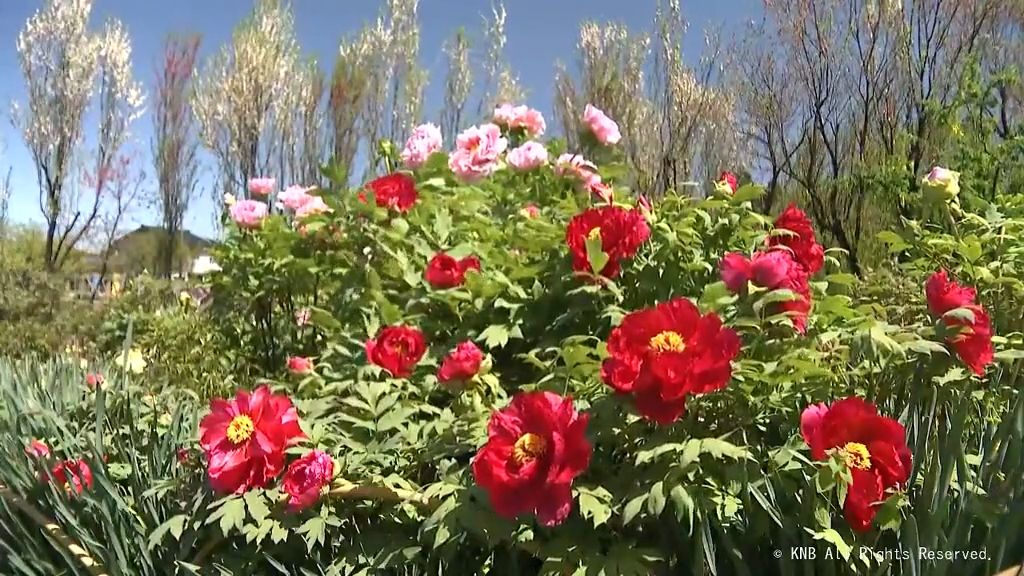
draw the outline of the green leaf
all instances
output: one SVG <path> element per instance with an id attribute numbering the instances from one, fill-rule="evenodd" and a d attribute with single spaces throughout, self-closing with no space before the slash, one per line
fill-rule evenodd
<path id="1" fill-rule="evenodd" d="M 478 336 L 478 340 L 482 339 L 487 348 L 492 349 L 504 347 L 508 342 L 510 335 L 510 331 L 508 325 L 502 325 L 492 324 Z"/>
<path id="2" fill-rule="evenodd" d="M 889 246 L 889 252 L 892 253 L 900 252 L 909 247 L 909 246 L 903 238 L 894 232 L 886 230 L 878 233 L 876 237 L 878 240 Z"/>
<path id="3" fill-rule="evenodd" d="M 605 488 L 599 487 L 592 489 L 581 487 L 577 489 L 580 509 L 582 516 L 585 518 L 591 519 L 595 527 L 605 524 L 612 514 L 612 510 L 610 504 L 612 496 Z"/>
<path id="4" fill-rule="evenodd" d="M 593 274 L 598 275 L 604 268 L 610 260 L 609 256 L 602 250 L 602 240 L 599 234 L 586 239 L 586 250 L 587 258 Z"/>
<path id="5" fill-rule="evenodd" d="M 250 515 L 257 523 L 261 522 L 270 515 L 270 510 L 266 504 L 262 493 L 254 490 L 244 493 L 244 499 Z"/>
<path id="6" fill-rule="evenodd" d="M 649 514 L 653 516 L 658 516 L 663 512 L 666 502 L 665 488 L 663 481 L 657 481 L 652 487 L 648 494 L 647 503 L 647 509 Z"/>
<path id="7" fill-rule="evenodd" d="M 994 359 L 1002 361 L 1010 361 L 1024 358 L 1024 350 L 1007 349 L 994 353 Z"/>
<path id="8" fill-rule="evenodd" d="M 302 535 L 305 541 L 307 547 L 307 551 L 311 551 L 316 544 L 323 544 L 326 531 L 326 521 L 321 517 L 317 516 L 309 519 L 301 526 L 296 531 L 296 533 Z"/>
<path id="9" fill-rule="evenodd" d="M 187 516 L 183 514 L 179 514 L 174 516 L 153 530 L 148 539 L 148 549 L 153 550 L 161 541 L 169 530 L 176 540 L 179 539 L 183 531 Z"/>
<path id="10" fill-rule="evenodd" d="M 956 308 L 943 314 L 943 319 L 947 318 L 961 320 L 969 324 L 973 324 L 975 321 L 975 314 L 970 308 Z"/>
<path id="11" fill-rule="evenodd" d="M 227 500 L 211 515 L 207 521 L 209 523 L 219 520 L 219 525 L 222 533 L 226 535 L 230 533 L 231 527 L 241 530 L 246 514 L 246 509 L 244 500 L 240 497 L 232 497 Z"/>
<path id="12" fill-rule="evenodd" d="M 852 546 L 848 544 L 836 530 L 830 528 L 816 533 L 808 529 L 804 529 L 812 534 L 815 540 L 823 540 L 834 545 L 844 560 L 849 560 Z"/>
<path id="13" fill-rule="evenodd" d="M 687 516 L 689 529 L 692 531 L 696 505 L 689 493 L 682 485 L 676 485 L 670 491 L 669 496 L 673 503 L 674 508 L 677 521 L 682 521 L 683 515 Z"/>
<path id="14" fill-rule="evenodd" d="M 748 183 L 743 185 L 738 188 L 732 197 L 732 201 L 740 203 L 753 200 L 760 197 L 765 194 L 765 189 L 760 186 Z"/>
<path id="15" fill-rule="evenodd" d="M 649 496 L 647 494 L 643 494 L 632 499 L 624 506 L 622 515 L 623 525 L 628 525 L 638 514 Z"/>
<path id="16" fill-rule="evenodd" d="M 443 209 L 435 212 L 434 215 L 433 229 L 438 243 L 442 246 L 446 246 L 451 230 L 452 220 L 451 216 L 447 210 Z"/>

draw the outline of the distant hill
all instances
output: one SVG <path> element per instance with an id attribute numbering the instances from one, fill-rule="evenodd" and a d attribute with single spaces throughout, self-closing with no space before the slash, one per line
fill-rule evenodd
<path id="1" fill-rule="evenodd" d="M 162 227 L 142 225 L 138 228 L 119 237 L 112 244 L 110 267 L 112 272 L 132 275 L 147 270 L 152 273 L 157 273 L 162 266 L 160 255 L 160 248 L 166 234 Z M 175 263 L 175 272 L 187 271 L 191 268 L 192 260 L 198 256 L 207 252 L 216 242 L 186 230 L 181 232 L 181 241 L 176 252 Z"/>

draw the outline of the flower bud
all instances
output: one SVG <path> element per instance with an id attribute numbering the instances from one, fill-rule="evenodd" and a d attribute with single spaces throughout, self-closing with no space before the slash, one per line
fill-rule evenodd
<path id="1" fill-rule="evenodd" d="M 921 180 L 921 187 L 925 200 L 932 203 L 948 203 L 956 200 L 960 191 L 959 181 L 960 173 L 942 167 L 936 166 Z"/>

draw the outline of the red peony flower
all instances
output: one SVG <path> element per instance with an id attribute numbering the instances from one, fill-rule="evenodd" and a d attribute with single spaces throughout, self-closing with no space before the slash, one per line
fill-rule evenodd
<path id="1" fill-rule="evenodd" d="M 947 339 L 961 360 L 979 377 L 984 374 L 986 366 L 993 361 L 992 330 L 990 317 L 981 305 L 975 303 L 976 292 L 973 288 L 962 287 L 954 281 L 950 281 L 945 270 L 939 270 L 930 277 L 926 284 L 926 295 L 929 309 L 933 315 L 940 317 L 946 326 L 958 330 L 958 334 Z M 944 316 L 954 309 L 967 309 L 973 314 L 973 321 L 960 317 Z"/>
<path id="2" fill-rule="evenodd" d="M 551 526 L 564 522 L 572 507 L 571 483 L 589 466 L 592 449 L 585 435 L 589 415 L 576 412 L 571 399 L 547 391 L 518 393 L 506 408 L 492 413 L 488 427 L 488 441 L 478 452 L 473 462 L 473 473 L 476 481 L 489 495 L 491 503 L 498 515 L 509 519 L 527 513 L 534 513 L 542 525 Z"/>
<path id="3" fill-rule="evenodd" d="M 975 304 L 976 292 L 973 288 L 960 286 L 954 281 L 950 281 L 946 270 L 940 269 L 927 280 L 925 288 L 927 302 L 930 312 L 936 316 L 941 316 L 952 309 L 963 308 Z"/>
<path id="4" fill-rule="evenodd" d="M 424 274 L 427 281 L 433 288 L 444 289 L 460 286 L 465 282 L 465 275 L 468 270 L 480 270 L 480 261 L 474 256 L 469 256 L 461 259 L 457 259 L 445 253 L 441 252 L 432 257 L 427 266 Z"/>
<path id="5" fill-rule="evenodd" d="M 443 360 L 437 374 L 438 379 L 441 383 L 464 382 L 472 379 L 479 371 L 483 358 L 483 352 L 471 341 L 466 341 L 457 345 L 456 349 L 449 353 Z"/>
<path id="6" fill-rule="evenodd" d="M 86 489 L 93 489 L 93 475 L 91 469 L 84 459 L 60 461 L 52 467 L 48 478 L 44 473 L 39 474 L 42 481 L 46 481 L 51 478 L 54 484 L 62 488 L 69 493 L 80 494 Z"/>
<path id="7" fill-rule="evenodd" d="M 314 364 L 309 358 L 298 356 L 289 356 L 287 360 L 287 368 L 290 373 L 294 375 L 304 375 L 311 374 L 314 369 Z"/>
<path id="8" fill-rule="evenodd" d="M 737 192 L 738 186 L 738 180 L 735 174 L 731 172 L 727 171 L 723 171 L 720 175 L 718 180 L 727 184 L 733 193 Z"/>
<path id="9" fill-rule="evenodd" d="M 769 236 L 768 244 L 773 247 L 782 247 L 792 252 L 793 259 L 804 267 L 807 271 L 809 276 L 816 274 L 824 265 L 824 248 L 817 243 L 812 224 L 804 212 L 791 203 L 775 220 L 774 228 L 789 231 L 791 234 Z"/>
<path id="10" fill-rule="evenodd" d="M 365 345 L 366 354 L 370 362 L 385 369 L 393 376 L 399 378 L 405 378 L 409 376 L 412 370 L 426 352 L 426 345 L 424 337 L 421 331 L 415 328 L 404 326 L 389 326 L 382 329 L 375 338 L 367 341 Z"/>
<path id="11" fill-rule="evenodd" d="M 854 531 L 868 532 L 878 507 L 888 490 L 902 487 L 909 478 L 911 470 L 911 453 L 906 443 L 904 427 L 893 419 L 879 415 L 874 405 L 860 398 L 852 397 L 835 402 L 829 408 L 822 404 L 809 406 L 801 415 L 801 433 L 815 460 L 825 460 L 838 451 L 851 471 L 853 481 L 849 487 L 844 506 L 844 514 Z"/>
<path id="12" fill-rule="evenodd" d="M 278 476 L 284 467 L 285 449 L 304 438 L 295 407 L 287 396 L 273 394 L 265 384 L 253 392 L 239 391 L 233 400 L 215 399 L 211 401 L 211 412 L 203 418 L 200 424 L 200 443 L 206 455 L 210 482 L 214 490 L 223 493 L 242 493 L 252 488 L 265 486 L 268 481 Z"/>
<path id="13" fill-rule="evenodd" d="M 644 417 L 660 424 L 671 424 L 683 414 L 687 395 L 710 392 L 724 387 L 731 376 L 731 362 L 740 350 L 740 339 L 733 330 L 723 327 L 720 318 L 712 312 L 702 316 L 696 306 L 688 299 L 678 298 L 651 308 L 629 313 L 619 326 L 613 329 L 608 341 L 608 357 L 603 363 L 601 373 L 603 381 L 620 393 L 631 394 L 638 410 Z"/>
<path id="14" fill-rule="evenodd" d="M 26 455 L 36 459 L 47 458 L 50 454 L 49 448 L 45 442 L 34 438 L 25 448 Z"/>
<path id="15" fill-rule="evenodd" d="M 404 173 L 394 173 L 375 179 L 367 184 L 367 188 L 373 191 L 377 206 L 384 208 L 393 208 L 400 212 L 406 212 L 411 209 L 418 199 L 418 194 L 413 177 Z M 360 198 L 365 200 L 365 194 Z"/>
<path id="16" fill-rule="evenodd" d="M 800 333 L 804 333 L 806 329 L 806 322 L 811 303 L 811 295 L 807 272 L 804 267 L 797 263 L 789 252 L 778 250 L 765 252 L 756 252 L 751 259 L 735 253 L 727 253 L 720 263 L 721 278 L 732 293 L 743 293 L 746 289 L 748 281 L 760 287 L 771 291 L 782 289 L 790 290 L 796 295 L 795 299 L 771 304 L 775 313 L 788 313 L 796 330 Z"/>
<path id="17" fill-rule="evenodd" d="M 328 454 L 319 450 L 313 450 L 290 464 L 283 479 L 283 489 L 290 497 L 288 503 L 290 511 L 297 512 L 309 507 L 318 501 L 325 486 L 329 485 L 334 473 L 334 462 Z"/>
<path id="18" fill-rule="evenodd" d="M 572 255 L 572 268 L 578 272 L 590 272 L 591 268 L 587 256 L 586 243 L 588 238 L 600 238 L 603 252 L 607 254 L 609 260 L 599 273 L 609 279 L 617 276 L 621 268 L 621 259 L 632 258 L 651 234 L 646 220 L 639 210 L 628 210 L 618 206 L 603 206 L 589 209 L 573 217 L 568 224 L 566 235 L 566 241 Z"/>
<path id="19" fill-rule="evenodd" d="M 105 381 L 104 375 L 97 373 L 90 373 L 86 375 L 86 384 L 90 389 L 94 389 L 98 386 L 102 386 Z"/>

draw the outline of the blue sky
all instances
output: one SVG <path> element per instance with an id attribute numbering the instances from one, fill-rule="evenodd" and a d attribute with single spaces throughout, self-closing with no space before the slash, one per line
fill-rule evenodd
<path id="1" fill-rule="evenodd" d="M 508 14 L 506 56 L 529 93 L 529 103 L 547 113 L 551 108 L 554 67 L 556 60 L 573 63 L 579 23 L 586 20 L 616 21 L 636 30 L 649 30 L 657 0 L 505 0 Z M 233 27 L 251 11 L 251 0 L 94 0 L 93 25 L 98 26 L 110 15 L 124 22 L 133 40 L 135 73 L 149 92 L 164 38 L 169 33 L 201 33 L 203 40 L 201 56 L 211 53 L 229 40 Z M 0 0 L 0 102 L 5 115 L 0 123 L 0 139 L 4 153 L 0 160 L 0 172 L 13 165 L 14 195 L 11 202 L 11 218 L 17 222 L 41 221 L 37 201 L 38 189 L 28 153 L 6 115 L 11 100 L 23 100 L 24 88 L 17 60 L 15 39 L 25 20 L 41 5 L 41 0 Z M 425 119 L 435 120 L 441 108 L 445 65 L 441 46 L 461 25 L 475 40 L 481 36 L 483 15 L 490 15 L 490 0 L 420 0 L 421 64 L 427 68 L 431 82 L 426 91 Z M 377 0 L 293 0 L 297 33 L 303 50 L 326 66 L 333 62 L 339 40 L 374 19 L 382 4 Z M 692 0 L 683 3 L 684 15 L 691 25 L 683 50 L 688 59 L 698 58 L 704 41 L 701 29 L 723 26 L 725 30 L 741 29 L 740 23 L 758 14 L 760 0 Z M 201 235 L 212 235 L 211 204 L 204 189 L 186 219 L 186 227 Z M 148 163 L 151 119 L 147 114 L 133 126 L 134 146 Z M 134 215 L 132 224 L 156 222 L 152 210 L 140 210 Z"/>

